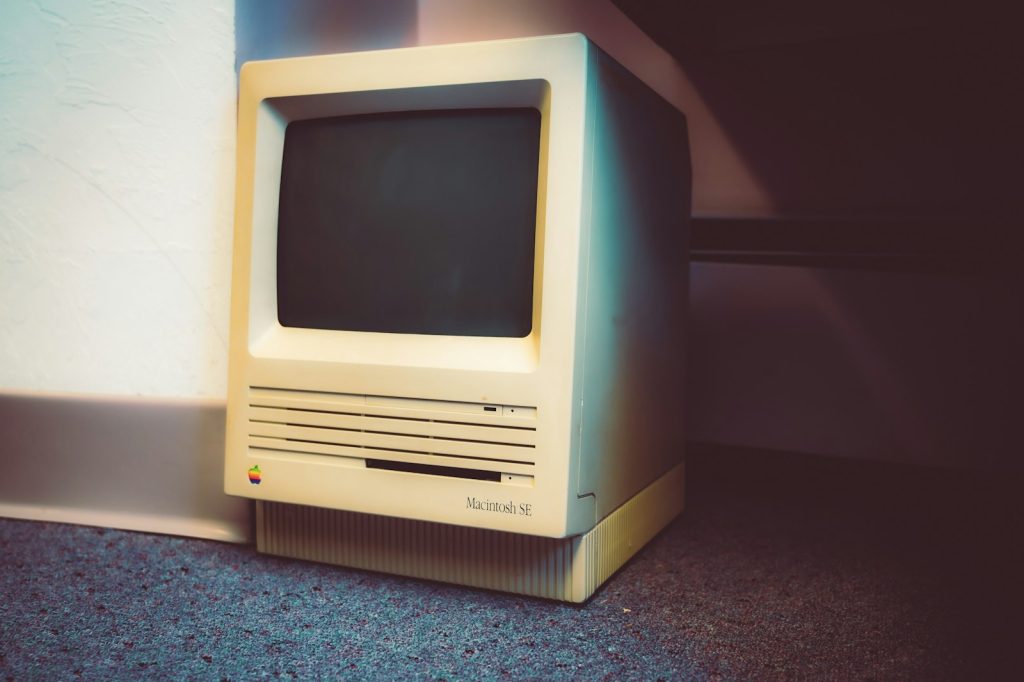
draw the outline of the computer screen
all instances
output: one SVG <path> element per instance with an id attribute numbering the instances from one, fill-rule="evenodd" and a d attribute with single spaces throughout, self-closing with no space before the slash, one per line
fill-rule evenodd
<path id="1" fill-rule="evenodd" d="M 526 337 L 532 329 L 538 171 L 541 119 L 537 109 L 527 108 L 461 109 L 378 113 L 302 120 L 290 122 L 285 130 L 278 216 L 277 271 L 278 320 L 282 326 L 333 330 L 491 337 Z"/>

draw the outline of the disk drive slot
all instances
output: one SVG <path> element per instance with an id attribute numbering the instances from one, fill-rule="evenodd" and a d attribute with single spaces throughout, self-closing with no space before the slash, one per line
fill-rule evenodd
<path id="1" fill-rule="evenodd" d="M 365 462 L 366 468 L 405 472 L 450 477 L 499 482 L 501 481 L 501 473 L 491 471 L 414 463 L 367 458 Z"/>

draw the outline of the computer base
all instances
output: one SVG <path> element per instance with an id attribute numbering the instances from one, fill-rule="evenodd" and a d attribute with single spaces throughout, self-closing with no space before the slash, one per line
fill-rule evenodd
<path id="1" fill-rule="evenodd" d="M 684 470 L 682 463 L 634 496 L 584 535 L 555 539 L 444 524 L 271 502 L 257 502 L 257 548 L 259 552 L 400 575 L 573 602 L 582 602 L 683 510 Z"/>

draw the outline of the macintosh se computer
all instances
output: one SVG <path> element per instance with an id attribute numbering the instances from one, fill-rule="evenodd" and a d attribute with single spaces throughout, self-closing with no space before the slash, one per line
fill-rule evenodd
<path id="1" fill-rule="evenodd" d="M 257 499 L 257 547 L 274 554 L 571 601 L 582 601 L 683 509 L 685 333 L 690 172 L 685 116 L 580 34 L 479 43 L 433 46 L 247 63 L 241 71 L 225 481 L 226 493 Z"/>

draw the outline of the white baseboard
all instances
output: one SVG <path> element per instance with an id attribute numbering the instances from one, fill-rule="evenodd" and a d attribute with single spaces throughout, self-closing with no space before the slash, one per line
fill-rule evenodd
<path id="1" fill-rule="evenodd" d="M 81 524 L 237 542 L 250 542 L 253 530 L 251 502 L 223 494 L 224 403 L 220 401 L 48 394 L 0 391 L 0 516 L 24 519 Z"/>

